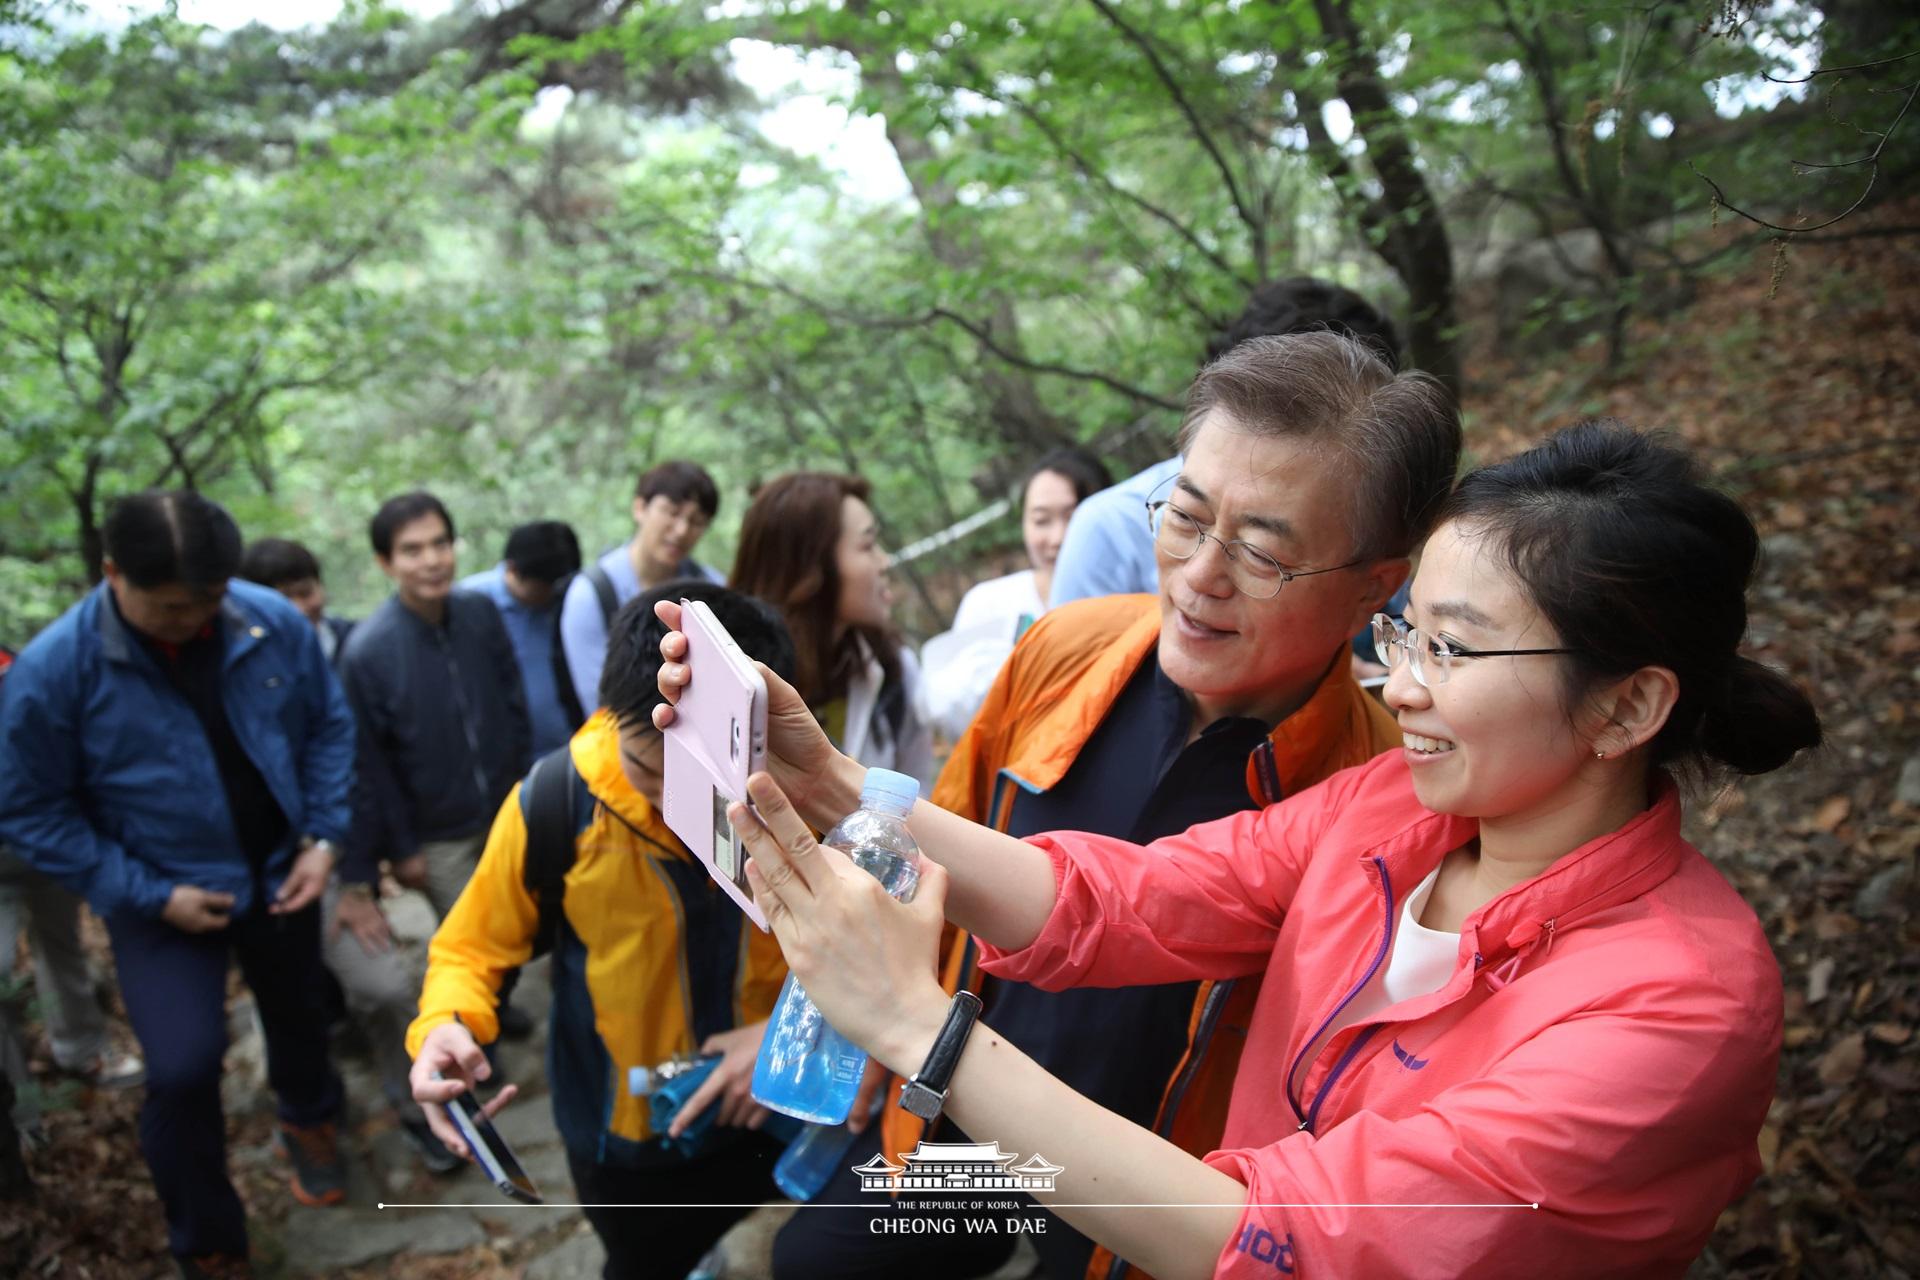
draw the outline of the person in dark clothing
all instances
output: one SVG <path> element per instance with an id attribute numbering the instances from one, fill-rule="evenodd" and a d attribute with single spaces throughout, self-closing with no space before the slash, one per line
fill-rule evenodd
<path id="1" fill-rule="evenodd" d="M 412 1101 L 407 1075 L 410 1065 L 401 1040 L 415 1012 L 415 986 L 410 968 L 395 944 L 380 898 L 380 863 L 372 856 L 343 857 L 329 882 L 322 903 L 322 942 L 324 962 L 335 981 L 330 995 L 331 1023 L 337 1027 L 349 1021 L 362 1030 L 402 1133 L 429 1171 L 447 1174 L 458 1167 L 432 1133 L 418 1105 Z M 330 663 L 335 663 L 354 623 L 325 612 L 327 598 L 317 557 L 300 542 L 277 538 L 250 541 L 242 557 L 240 576 L 275 590 L 295 604 L 313 626 Z"/>
<path id="2" fill-rule="evenodd" d="M 472 875 L 498 805 L 531 764 L 531 729 L 520 673 L 508 633 L 494 604 L 478 594 L 455 590 L 455 525 L 443 505 L 429 493 L 411 492 L 386 501 L 368 528 L 376 560 L 395 586 L 395 594 L 355 628 L 342 655 L 341 674 L 360 731 L 360 769 L 355 793 L 353 851 L 355 859 L 388 857 L 400 882 L 424 891 L 438 916 L 444 918 Z M 527 1015 L 514 1009 L 503 1024 L 505 1033 L 518 1039 L 533 1029 Z"/>
<path id="3" fill-rule="evenodd" d="M 261 538 L 248 543 L 243 554 L 238 576 L 278 591 L 295 604 L 314 627 L 324 654 L 330 663 L 335 663 L 354 624 L 351 620 L 326 612 L 328 597 L 317 558 L 301 543 L 283 538 Z"/>
<path id="4" fill-rule="evenodd" d="M 455 529 L 443 505 L 430 494 L 415 492 L 387 501 L 370 523 L 370 538 L 378 563 L 397 591 L 354 631 L 342 656 L 342 678 L 364 737 L 354 821 L 356 847 L 388 854 L 402 881 L 421 885 L 440 916 L 452 906 L 477 859 L 479 844 L 500 800 L 529 765 L 532 736 L 512 645 L 496 609 L 480 596 L 453 590 Z"/>
<path id="5" fill-rule="evenodd" d="M 460 580 L 457 588 L 487 596 L 499 610 L 518 658 L 533 734 L 533 754 L 537 758 L 567 743 L 576 726 L 561 687 L 565 663 L 557 648 L 561 605 L 571 579 L 582 567 L 577 535 L 565 521 L 543 520 L 519 525 L 510 532 L 501 562 L 489 569 Z"/>
<path id="6" fill-rule="evenodd" d="M 350 821 L 354 728 L 344 697 L 309 623 L 275 591 L 228 579 L 240 562 L 240 534 L 226 511 L 194 493 L 155 491 L 120 500 L 104 523 L 105 581 L 31 642 L 0 690 L 0 836 L 33 865 L 87 899 L 110 933 L 123 998 L 149 1067 L 139 1138 L 165 1209 L 170 1249 L 183 1276 L 248 1274 L 245 1212 L 226 1174 L 220 1078 L 226 1039 L 226 974 L 236 957 L 259 1009 L 294 1196 L 307 1204 L 332 1204 L 345 1196 L 335 1130 L 343 1089 L 328 1060 L 319 903 Z"/>

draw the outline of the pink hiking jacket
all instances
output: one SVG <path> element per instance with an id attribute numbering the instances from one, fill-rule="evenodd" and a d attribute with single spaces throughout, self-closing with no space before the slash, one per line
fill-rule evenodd
<path id="1" fill-rule="evenodd" d="M 1393 751 L 1273 806 L 1203 825 L 1145 847 L 1069 832 L 1033 838 L 1054 861 L 1059 899 L 1040 937 L 1019 953 L 982 946 L 987 972 L 1053 989 L 1265 975 L 1229 1110 L 1223 1148 L 1206 1161 L 1249 1186 L 1249 1206 L 1215 1263 L 1217 1276 L 1679 1276 L 1703 1248 L 1719 1212 L 1751 1185 L 1760 1168 L 1756 1140 L 1773 1094 L 1782 1030 L 1781 974 L 1752 909 L 1682 835 L 1679 796 L 1663 777 L 1649 810 L 1484 905 L 1465 921 L 1456 969 L 1441 991 L 1394 1005 L 1307 1051 L 1322 1029 L 1386 961 L 1404 897 L 1449 852 L 1476 836 L 1475 820 L 1433 813 L 1417 803 L 1403 756 Z"/>

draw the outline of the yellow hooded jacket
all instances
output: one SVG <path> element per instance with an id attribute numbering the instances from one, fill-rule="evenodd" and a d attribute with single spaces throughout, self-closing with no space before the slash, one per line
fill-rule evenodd
<path id="1" fill-rule="evenodd" d="M 666 1148 L 653 1140 L 646 1099 L 628 1094 L 627 1071 L 692 1052 L 711 1034 L 767 1018 L 787 972 L 776 941 L 750 924 L 664 824 L 650 803 L 630 786 L 620 766 L 617 726 L 603 710 L 577 731 L 569 746 L 575 770 L 575 859 L 565 878 L 563 917 L 552 955 L 553 1007 L 548 1066 L 556 1121 L 570 1152 L 597 1163 L 657 1164 Z M 429 1030 L 458 1016 L 483 1044 L 497 1036 L 496 993 L 505 973 L 530 958 L 539 910 L 524 881 L 527 834 L 520 784 L 510 793 L 496 816 L 476 872 L 430 942 L 428 973 L 405 1045 L 416 1057 Z"/>

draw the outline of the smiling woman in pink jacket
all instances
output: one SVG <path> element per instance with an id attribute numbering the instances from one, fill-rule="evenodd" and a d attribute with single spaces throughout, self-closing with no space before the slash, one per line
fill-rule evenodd
<path id="1" fill-rule="evenodd" d="M 1721 768 L 1765 773 L 1820 739 L 1816 713 L 1792 683 L 1738 654 L 1757 537 L 1737 504 L 1704 486 L 1688 457 L 1656 438 L 1595 421 L 1464 479 L 1421 559 L 1405 629 L 1382 617 L 1375 632 L 1406 746 L 1289 799 L 1145 846 L 1063 832 L 1019 842 L 920 804 L 910 823 L 929 859 L 916 903 L 905 908 L 807 834 L 855 806 L 860 768 L 831 750 L 789 689 L 772 689 L 771 776 L 752 785 L 762 827 L 736 808 L 754 854 L 756 887 L 793 970 L 835 1026 L 921 1088 L 909 1107 L 944 1108 L 969 1135 L 1063 1166 L 1057 1214 L 1154 1276 L 1680 1275 L 1759 1169 L 1755 1140 L 1771 1098 L 1781 1034 L 1780 973 L 1752 910 L 1681 833 L 1680 779 Z M 982 939 L 987 970 L 1047 987 L 1108 986 L 1266 974 L 1236 1081 L 1223 1149 L 1200 1160 L 1065 1089 L 939 988 L 931 966 L 943 913 Z M 1226 570 L 1221 548 L 1204 543 L 1185 568 L 1197 590 Z M 670 697 L 685 683 L 684 646 L 670 635 L 661 680 Z"/>

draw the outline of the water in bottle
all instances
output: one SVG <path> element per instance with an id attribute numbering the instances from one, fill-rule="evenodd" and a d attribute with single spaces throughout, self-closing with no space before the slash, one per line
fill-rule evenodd
<path id="1" fill-rule="evenodd" d="M 808 1203 L 821 1193 L 843 1165 L 860 1135 L 853 1132 L 849 1123 L 840 1125 L 809 1124 L 800 1126 L 801 1132 L 788 1144 L 773 1170 L 773 1180 L 783 1194 L 797 1203 Z M 871 1116 L 878 1117 L 885 1094 L 876 1098 Z M 872 1129 L 870 1116 L 869 1129 L 877 1139 L 878 1131 Z"/>
<path id="2" fill-rule="evenodd" d="M 846 1121 L 866 1066 L 867 1054 L 833 1029 L 790 973 L 781 992 L 757 1059 L 752 1088 L 753 1098 L 769 1108 L 816 1124 L 839 1125 Z M 870 769 L 866 775 L 858 808 L 829 832 L 823 843 L 848 855 L 858 867 L 875 876 L 895 900 L 910 902 L 918 882 L 920 853 L 904 821 L 919 791 L 915 779 L 890 770 Z"/>

